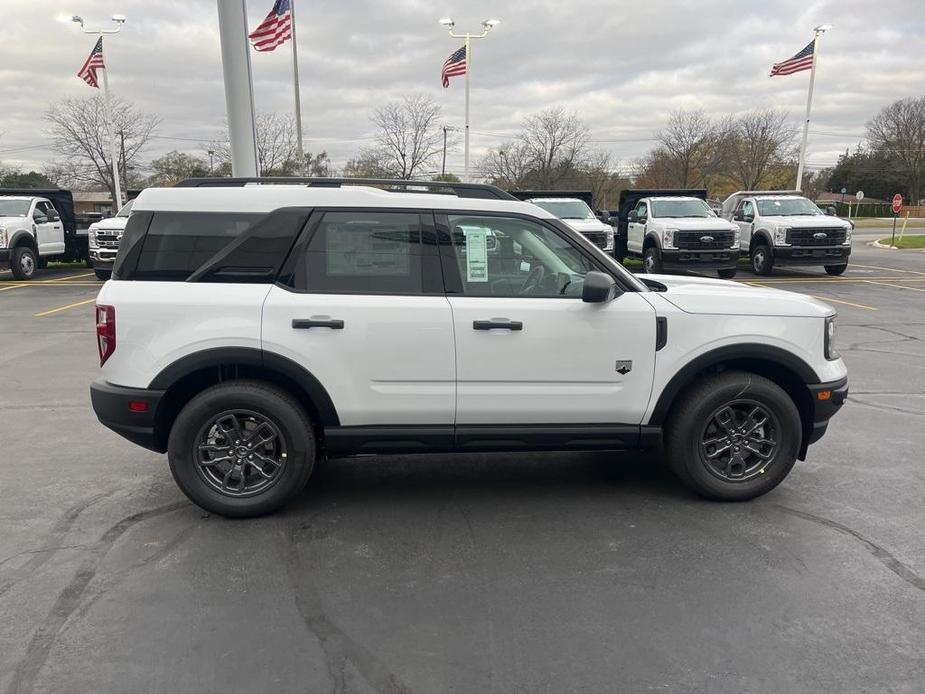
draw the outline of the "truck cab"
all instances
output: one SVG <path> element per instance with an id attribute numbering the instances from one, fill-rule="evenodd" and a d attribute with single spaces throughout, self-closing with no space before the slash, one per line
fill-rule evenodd
<path id="1" fill-rule="evenodd" d="M 559 197 L 538 197 L 525 200 L 538 206 L 562 220 L 567 225 L 582 235 L 604 251 L 609 253 L 614 251 L 614 228 L 599 219 L 586 202 L 579 198 Z"/>
<path id="2" fill-rule="evenodd" d="M 817 205 L 797 191 L 740 191 L 730 196 L 723 204 L 723 215 L 739 227 L 741 253 L 749 255 L 752 271 L 759 275 L 769 275 L 777 262 L 788 265 L 822 265 L 828 275 L 840 275 L 846 270 L 851 250 L 851 224 L 831 214 L 824 213 Z"/>
<path id="3" fill-rule="evenodd" d="M 45 265 L 49 257 L 63 254 L 66 248 L 64 224 L 58 211 L 48 198 L 37 196 L 11 195 L 0 197 L 0 262 L 9 262 L 15 280 L 30 280 L 36 269 Z"/>
<path id="4" fill-rule="evenodd" d="M 721 279 L 730 279 L 735 276 L 739 252 L 739 230 L 737 226 L 717 216 L 705 201 L 706 190 L 658 191 L 623 190 L 620 199 L 620 224 L 626 227 L 626 254 L 642 258 L 645 272 L 658 274 L 666 270 L 715 270 Z"/>

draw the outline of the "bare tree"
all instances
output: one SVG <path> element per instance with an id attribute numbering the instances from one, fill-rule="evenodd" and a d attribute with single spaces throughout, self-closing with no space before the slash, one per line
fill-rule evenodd
<path id="1" fill-rule="evenodd" d="M 115 191 L 112 173 L 112 160 L 103 100 L 100 95 L 84 99 L 66 98 L 58 101 L 49 108 L 45 115 L 53 141 L 53 149 L 66 158 L 61 170 L 75 183 L 85 185 L 97 185 L 107 188 L 114 199 Z M 127 178 L 131 169 L 137 169 L 141 154 L 161 120 L 155 115 L 141 113 L 124 100 L 115 97 L 112 102 L 113 120 L 120 170 Z"/>
<path id="2" fill-rule="evenodd" d="M 208 164 L 203 158 L 174 150 L 151 161 L 149 166 L 153 173 L 148 180 L 148 185 L 173 185 L 187 178 L 204 177 L 209 176 Z"/>
<path id="3" fill-rule="evenodd" d="M 389 167 L 390 162 L 387 153 L 376 147 L 365 147 L 360 149 L 356 156 L 347 161 L 342 173 L 345 177 L 366 178 L 389 178 L 394 176 L 394 172 Z"/>
<path id="4" fill-rule="evenodd" d="M 585 163 L 587 152 L 588 129 L 575 113 L 559 107 L 547 109 L 525 119 L 519 140 L 530 162 L 533 175 L 536 180 L 536 185 L 544 189 L 550 189 L 560 181 L 570 176 Z"/>
<path id="5" fill-rule="evenodd" d="M 260 174 L 265 176 L 280 175 L 295 175 L 303 173 L 304 162 L 299 162 L 295 118 L 291 115 L 284 115 L 276 113 L 260 113 L 255 118 L 255 132 L 257 151 L 258 167 Z M 230 143 L 227 137 L 227 123 L 225 134 L 220 138 L 207 146 L 215 152 L 216 159 L 220 164 L 231 161 Z"/>
<path id="6" fill-rule="evenodd" d="M 723 146 L 729 130 L 729 121 L 714 122 L 702 110 L 678 110 L 670 114 L 666 127 L 657 133 L 656 137 L 673 168 L 673 185 L 684 188 L 703 185 L 707 178 L 721 171 L 723 167 L 725 151 Z"/>
<path id="7" fill-rule="evenodd" d="M 433 164 L 442 147 L 442 131 L 439 125 L 441 107 L 427 95 L 406 95 L 402 100 L 391 102 L 376 109 L 370 119 L 377 128 L 375 151 L 386 175 L 407 180 L 421 174 Z"/>
<path id="8" fill-rule="evenodd" d="M 726 134 L 726 142 L 720 145 L 723 149 L 727 175 L 737 185 L 746 190 L 759 188 L 772 169 L 793 156 L 794 129 L 787 123 L 787 113 L 772 109 L 751 111 L 734 119 Z"/>
<path id="9" fill-rule="evenodd" d="M 495 185 L 508 189 L 524 189 L 530 185 L 529 179 L 533 169 L 533 164 L 530 152 L 522 141 L 515 141 L 509 144 L 488 151 L 478 163 L 477 168 L 481 175 Z"/>
<path id="10" fill-rule="evenodd" d="M 899 166 L 907 181 L 907 191 L 910 198 L 916 205 L 925 192 L 923 185 L 925 174 L 925 96 L 915 98 L 907 98 L 899 100 L 881 110 L 867 125 L 867 137 L 873 149 L 881 151 Z"/>

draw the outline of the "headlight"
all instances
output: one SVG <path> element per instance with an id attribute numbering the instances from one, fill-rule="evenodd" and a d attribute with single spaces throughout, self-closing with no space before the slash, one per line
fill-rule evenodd
<path id="1" fill-rule="evenodd" d="M 845 230 L 846 235 L 845 238 L 844 244 L 846 245 L 850 245 L 852 240 L 852 228 L 850 227 L 846 227 Z"/>
<path id="2" fill-rule="evenodd" d="M 97 239 L 97 229 L 95 225 L 91 225 L 88 229 L 88 244 L 90 248 L 98 248 Z"/>
<path id="3" fill-rule="evenodd" d="M 614 233 L 612 227 L 605 232 L 605 250 L 613 250 L 614 246 Z"/>
<path id="4" fill-rule="evenodd" d="M 732 248 L 739 248 L 740 244 L 741 232 L 737 225 L 736 227 L 733 228 L 733 241 Z"/>
<path id="5" fill-rule="evenodd" d="M 827 360 L 836 360 L 840 356 L 835 346 L 837 334 L 836 321 L 836 315 L 825 318 L 824 351 L 824 355 Z"/>
<path id="6" fill-rule="evenodd" d="M 779 246 L 784 245 L 789 245 L 787 241 L 787 233 L 790 229 L 787 227 L 776 227 L 774 234 L 774 244 Z"/>
<path id="7" fill-rule="evenodd" d="M 5 226 L 0 225 L 0 247 L 6 247 L 8 244 L 8 239 L 7 230 Z"/>
<path id="8" fill-rule="evenodd" d="M 662 235 L 662 239 L 663 247 L 671 249 L 675 248 L 675 234 L 680 230 L 676 229 L 670 228 L 664 230 Z"/>

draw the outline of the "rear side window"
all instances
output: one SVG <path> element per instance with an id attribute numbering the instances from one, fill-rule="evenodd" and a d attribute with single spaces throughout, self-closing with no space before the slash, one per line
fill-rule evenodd
<path id="1" fill-rule="evenodd" d="M 272 283 L 310 214 L 308 208 L 282 208 L 268 213 L 133 212 L 129 218 L 113 270 L 113 278 L 133 280 L 253 283 Z"/>
<path id="2" fill-rule="evenodd" d="M 295 253 L 289 269 L 279 279 L 299 291 L 323 293 L 396 294 L 420 294 L 424 292 L 423 268 L 426 261 L 422 241 L 423 230 L 420 215 L 415 212 L 337 212 L 325 212 L 313 226 L 303 251 Z M 429 255 L 429 259 L 436 264 L 436 255 Z"/>

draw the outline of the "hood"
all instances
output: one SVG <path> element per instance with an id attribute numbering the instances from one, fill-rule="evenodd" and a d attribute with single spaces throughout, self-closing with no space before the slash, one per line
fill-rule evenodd
<path id="1" fill-rule="evenodd" d="M 661 295 L 678 308 L 687 313 L 800 317 L 822 317 L 834 314 L 835 310 L 827 304 L 811 297 L 796 293 L 765 287 L 758 287 L 730 281 L 700 277 L 691 277 L 671 275 L 645 275 L 645 279 L 652 279 L 668 287 Z"/>
<path id="2" fill-rule="evenodd" d="M 27 217 L 12 216 L 14 217 L 4 217 L 0 216 L 0 225 L 7 226 L 15 226 L 27 223 Z"/>
<path id="3" fill-rule="evenodd" d="M 93 226 L 98 230 L 119 231 L 123 231 L 127 225 L 128 217 L 114 217 L 112 218 L 107 218 L 94 223 Z"/>
<path id="4" fill-rule="evenodd" d="M 566 219 L 560 220 L 571 228 L 579 232 L 607 231 L 613 228 L 595 218 L 588 219 Z"/>
<path id="5" fill-rule="evenodd" d="M 811 216 L 766 216 L 761 219 L 777 225 L 786 226 L 794 228 L 823 228 L 842 229 L 850 226 L 847 222 L 839 218 L 826 215 L 815 215 Z"/>
<path id="6" fill-rule="evenodd" d="M 719 217 L 703 218 L 681 218 L 657 217 L 652 220 L 681 230 L 718 230 L 722 229 L 727 230 L 736 230 L 738 227 L 729 221 Z"/>

